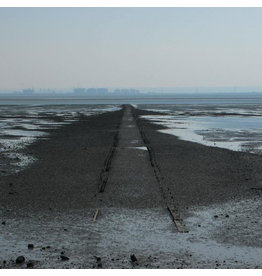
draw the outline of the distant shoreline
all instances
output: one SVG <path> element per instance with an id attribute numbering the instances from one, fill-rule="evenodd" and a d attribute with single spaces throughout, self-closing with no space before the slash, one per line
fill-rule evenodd
<path id="1" fill-rule="evenodd" d="M 219 95 L 217 94 L 211 95 L 204 94 L 198 95 L 194 94 L 182 95 L 175 95 L 133 96 L 122 97 L 120 96 L 87 97 L 74 95 L 45 95 L 15 96 L 0 95 L 0 105 L 19 105 L 24 104 L 28 105 L 59 104 L 76 104 L 80 105 L 93 104 L 158 104 L 205 104 L 209 105 L 216 104 L 262 104 L 262 93 L 258 93 L 249 95 L 246 93 L 234 95 L 232 93 L 227 95 L 223 94 Z"/>

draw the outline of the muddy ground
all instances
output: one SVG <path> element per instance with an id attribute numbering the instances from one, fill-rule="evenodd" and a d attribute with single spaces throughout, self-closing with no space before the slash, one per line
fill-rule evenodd
<path id="1" fill-rule="evenodd" d="M 262 206 L 260 189 L 261 165 L 261 156 L 202 146 L 198 144 L 179 140 L 173 136 L 157 132 L 160 127 L 139 118 L 139 115 L 153 114 L 152 112 L 137 110 L 128 106 L 123 110 L 95 116 L 85 117 L 76 122 L 51 131 L 49 139 L 37 141 L 26 149 L 38 160 L 25 170 L 14 175 L 1 177 L 0 194 L 1 205 L 0 266 L 4 268 L 25 268 L 32 263 L 34 268 L 112 268 L 262 268 L 262 238 L 261 231 L 262 223 L 260 210 Z M 147 146 L 141 136 L 142 128 L 155 154 L 160 171 L 172 193 L 189 232 L 184 234 L 178 232 L 167 210 L 164 198 L 150 162 Z M 113 143 L 116 133 L 118 133 L 118 143 L 110 167 L 104 193 L 98 193 L 99 179 L 107 155 Z M 15 264 L 16 258 L 21 255 L 25 257 L 25 262 Z M 93 214 L 98 208 L 99 212 L 97 220 L 93 222 Z M 130 254 L 135 254 L 138 262 L 131 262 Z M 28 249 L 28 244 L 34 244 L 34 249 Z"/>

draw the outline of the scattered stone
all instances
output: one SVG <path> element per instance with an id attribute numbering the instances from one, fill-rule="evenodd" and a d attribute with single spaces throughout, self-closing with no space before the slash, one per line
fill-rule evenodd
<path id="1" fill-rule="evenodd" d="M 6 264 L 6 260 L 4 260 L 3 262 L 4 266 Z"/>
<path id="2" fill-rule="evenodd" d="M 201 227 L 200 223 L 198 226 L 199 227 Z"/>
<path id="3" fill-rule="evenodd" d="M 23 264 L 25 261 L 25 257 L 23 256 L 19 256 L 18 258 L 17 256 L 16 263 L 17 264 Z"/>
<path id="4" fill-rule="evenodd" d="M 32 250 L 33 248 L 34 250 L 34 245 L 32 244 L 28 244 L 28 249 Z"/>
<path id="5" fill-rule="evenodd" d="M 64 255 L 61 255 L 60 257 L 62 261 L 68 261 L 69 259 L 70 258 Z"/>
<path id="6" fill-rule="evenodd" d="M 229 218 L 229 215 L 227 213 L 225 217 L 228 218 Z"/>
<path id="7" fill-rule="evenodd" d="M 138 264 L 138 261 L 135 255 L 133 253 L 131 256 L 130 254 L 130 258 L 132 262 L 133 263 Z"/>
<path id="8" fill-rule="evenodd" d="M 3 220 L 2 225 L 6 225 L 6 222 L 4 221 Z"/>
<path id="9" fill-rule="evenodd" d="M 218 218 L 218 216 L 216 215 L 214 215 L 214 218 Z"/>
<path id="10" fill-rule="evenodd" d="M 96 257 L 97 263 L 97 268 L 102 268 L 102 261 L 100 257 Z"/>
<path id="11" fill-rule="evenodd" d="M 47 248 L 43 247 L 42 246 L 42 250 L 45 250 Z"/>
<path id="12" fill-rule="evenodd" d="M 66 227 L 65 229 L 64 227 L 64 231 L 67 231 Z"/>
<path id="13" fill-rule="evenodd" d="M 47 249 L 50 249 L 52 247 L 50 246 L 46 246 Z"/>
<path id="14" fill-rule="evenodd" d="M 34 266 L 34 262 L 30 260 L 29 260 L 27 264 L 27 268 L 33 268 Z"/>

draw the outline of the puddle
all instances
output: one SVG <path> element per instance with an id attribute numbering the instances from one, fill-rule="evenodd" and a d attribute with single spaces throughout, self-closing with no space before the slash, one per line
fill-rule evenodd
<path id="1" fill-rule="evenodd" d="M 245 151 L 258 154 L 262 153 L 261 149 L 262 145 L 262 109 L 260 106 L 252 105 L 255 110 L 252 110 L 252 106 L 248 105 L 244 108 L 230 107 L 212 106 L 212 110 L 209 106 L 204 106 L 198 105 L 194 106 L 190 105 L 185 106 L 181 106 L 170 105 L 170 110 L 160 108 L 158 109 L 146 108 L 146 110 L 163 112 L 167 115 L 146 115 L 141 117 L 155 123 L 166 127 L 167 129 L 159 130 L 160 132 L 173 135 L 183 140 L 199 143 L 208 146 L 218 147 L 238 151 Z"/>

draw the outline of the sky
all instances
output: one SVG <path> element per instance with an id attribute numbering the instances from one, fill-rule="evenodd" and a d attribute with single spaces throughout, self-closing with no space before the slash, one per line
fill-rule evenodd
<path id="1" fill-rule="evenodd" d="M 132 87 L 137 88 L 150 87 L 154 88 L 161 87 L 243 87 L 262 86 L 262 77 L 261 73 L 262 65 L 262 8 L 0 8 L 0 90 L 7 90 L 29 88 L 40 89 L 38 88 L 67 89 L 78 87 Z"/>

